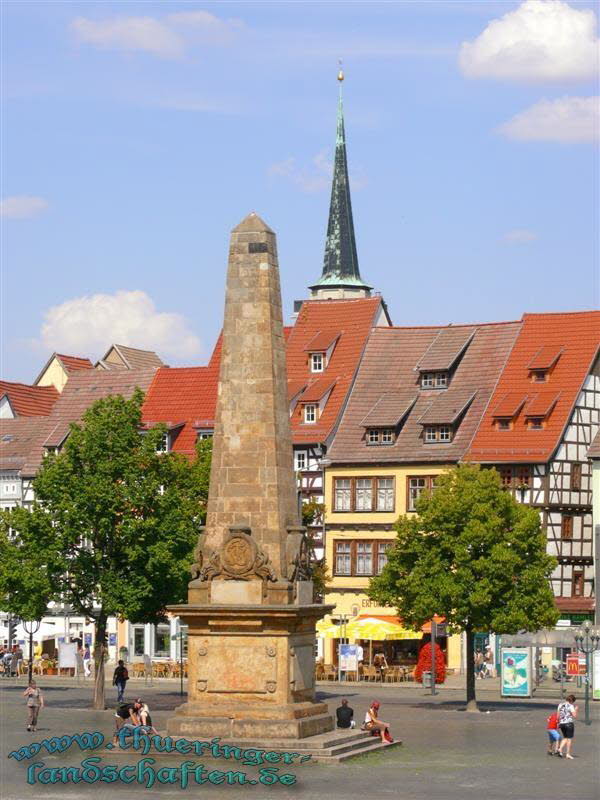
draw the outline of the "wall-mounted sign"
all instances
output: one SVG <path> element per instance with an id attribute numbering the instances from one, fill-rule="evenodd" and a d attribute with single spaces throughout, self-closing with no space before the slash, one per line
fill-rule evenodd
<path id="1" fill-rule="evenodd" d="M 532 675 L 531 652 L 530 648 L 501 648 L 501 695 L 515 697 L 532 697 Z"/>

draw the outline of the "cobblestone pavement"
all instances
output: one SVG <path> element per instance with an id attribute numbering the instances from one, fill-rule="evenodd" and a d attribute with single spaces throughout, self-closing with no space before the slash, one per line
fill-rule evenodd
<path id="1" fill-rule="evenodd" d="M 184 792 L 209 797 L 275 797 L 314 800 L 328 796 L 348 800 L 393 796 L 406 800 L 549 800 L 556 797 L 589 800 L 600 799 L 600 703 L 593 704 L 593 726 L 577 722 L 573 762 L 546 756 L 545 719 L 557 704 L 554 696 L 521 701 L 501 700 L 493 683 L 478 686 L 483 714 L 464 713 L 462 688 L 444 688 L 433 698 L 420 687 L 319 685 L 319 696 L 335 708 L 342 696 L 347 696 L 357 718 L 362 718 L 370 700 L 381 699 L 381 717 L 391 723 L 393 736 L 403 739 L 402 747 L 352 760 L 341 765 L 304 764 L 296 766 L 277 765 L 280 774 L 296 774 L 295 785 L 233 784 L 191 783 Z M 43 762 L 46 767 L 78 766 L 83 759 L 100 755 L 103 764 L 135 765 L 143 754 L 124 751 L 81 752 L 75 744 L 63 754 L 49 754 L 43 750 L 34 757 L 18 762 L 7 754 L 29 742 L 85 731 L 101 731 L 108 741 L 113 729 L 114 690 L 109 687 L 107 712 L 90 711 L 91 685 L 81 686 L 70 680 L 52 678 L 39 680 L 48 706 L 42 711 L 36 735 L 25 731 L 24 681 L 0 681 L 1 740 L 0 744 L 1 772 L 0 795 L 3 800 L 36 800 L 43 798 L 88 798 L 113 800 L 117 797 L 182 797 L 180 785 L 155 783 L 152 788 L 132 783 L 27 784 L 27 771 L 32 763 Z M 160 681 L 151 686 L 132 680 L 129 685 L 129 697 L 141 694 L 149 704 L 157 727 L 162 732 L 172 709 L 181 702 L 176 681 Z M 258 779 L 260 767 L 241 765 L 237 762 L 176 753 L 158 755 L 153 752 L 147 756 L 156 758 L 155 769 L 174 767 L 189 759 L 211 771 L 245 771 L 250 781 Z M 576 691 L 582 717 L 583 707 L 582 694 Z M 42 767 L 32 770 L 37 777 Z"/>

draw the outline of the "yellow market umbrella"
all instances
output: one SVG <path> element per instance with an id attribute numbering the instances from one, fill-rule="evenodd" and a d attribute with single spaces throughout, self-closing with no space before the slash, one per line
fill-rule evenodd
<path id="1" fill-rule="evenodd" d="M 347 626 L 347 635 L 352 638 L 357 639 L 363 639 L 379 641 L 388 640 L 413 639 L 418 639 L 422 638 L 422 632 L 413 631 L 403 628 L 400 624 L 374 618 L 360 618 L 351 622 Z"/>
<path id="2" fill-rule="evenodd" d="M 317 633 L 320 638 L 331 639 L 341 638 L 340 627 L 332 623 L 330 617 L 325 617 L 316 624 Z"/>

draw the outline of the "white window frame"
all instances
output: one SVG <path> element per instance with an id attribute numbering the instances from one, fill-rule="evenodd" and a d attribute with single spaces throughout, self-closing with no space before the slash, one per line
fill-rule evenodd
<path id="1" fill-rule="evenodd" d="M 369 576 L 373 574 L 373 546 L 374 542 L 371 540 L 356 540 L 356 576 Z"/>
<path id="2" fill-rule="evenodd" d="M 393 444 L 394 440 L 394 430 L 390 428 L 385 428 L 387 429 L 382 429 L 381 434 L 381 440 L 382 444 Z"/>
<path id="3" fill-rule="evenodd" d="M 376 566 L 377 570 L 376 574 L 379 575 L 382 573 L 383 569 L 387 563 L 388 559 L 387 555 L 392 546 L 393 542 L 389 542 L 377 541 L 377 561 Z"/>
<path id="4" fill-rule="evenodd" d="M 452 431 L 451 426 L 447 425 L 440 425 L 438 428 L 438 438 L 440 442 L 450 442 L 452 439 Z"/>
<path id="5" fill-rule="evenodd" d="M 434 388 L 435 384 L 435 373 L 422 373 L 421 378 L 421 388 Z"/>
<path id="6" fill-rule="evenodd" d="M 334 510 L 339 511 L 350 512 L 352 508 L 352 499 L 351 495 L 352 491 L 352 483 L 351 479 L 339 478 L 334 478 Z"/>
<path id="7" fill-rule="evenodd" d="M 168 431 L 162 434 L 161 439 L 157 445 L 156 449 L 156 453 L 168 453 L 170 449 L 170 436 Z"/>
<path id="8" fill-rule="evenodd" d="M 440 372 L 436 373 L 435 380 L 435 384 L 436 388 L 447 388 L 448 382 L 448 373 L 444 371 L 445 372 Z"/>
<path id="9" fill-rule="evenodd" d="M 382 478 L 377 478 L 376 497 L 377 511 L 382 511 L 393 512 L 395 505 L 395 483 L 393 477 L 384 477 Z"/>
<path id="10" fill-rule="evenodd" d="M 214 433 L 212 432 L 214 431 L 207 430 L 203 430 L 198 432 L 197 437 L 198 440 L 204 440 L 213 438 Z"/>
<path id="11" fill-rule="evenodd" d="M 310 354 L 311 368 L 311 373 L 321 373 L 324 371 L 326 364 L 326 360 L 325 353 L 321 352 L 315 352 Z"/>
<path id="12" fill-rule="evenodd" d="M 367 442 L 371 445 L 375 444 L 379 444 L 380 438 L 380 433 L 378 429 L 369 429 L 367 435 Z"/>
<path id="13" fill-rule="evenodd" d="M 352 573 L 352 543 L 349 541 L 344 541 L 336 540 L 334 543 L 334 553 L 335 575 L 345 575 L 350 576 Z M 344 565 L 343 569 L 340 568 L 340 564 Z"/>
<path id="14" fill-rule="evenodd" d="M 357 512 L 365 512 L 373 510 L 373 478 L 355 478 L 355 501 L 354 510 Z"/>
<path id="15" fill-rule="evenodd" d="M 436 426 L 425 426 L 424 433 L 424 440 L 426 443 L 437 442 L 437 430 Z"/>
<path id="16" fill-rule="evenodd" d="M 302 471 L 307 469 L 308 460 L 306 451 L 294 451 L 294 462 L 296 471 Z"/>
<path id="17" fill-rule="evenodd" d="M 304 405 L 303 412 L 304 419 L 304 423 L 309 424 L 315 424 L 317 420 L 318 414 L 318 404 L 309 403 Z"/>

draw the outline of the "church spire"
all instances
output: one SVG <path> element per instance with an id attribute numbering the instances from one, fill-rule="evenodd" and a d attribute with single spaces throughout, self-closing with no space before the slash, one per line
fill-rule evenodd
<path id="1" fill-rule="evenodd" d="M 369 296 L 371 288 L 362 281 L 359 270 L 352 212 L 348 174 L 342 96 L 342 85 L 344 74 L 340 67 L 338 74 L 339 89 L 334 170 L 323 269 L 321 277 L 315 285 L 310 287 L 314 297 L 320 298 Z"/>

